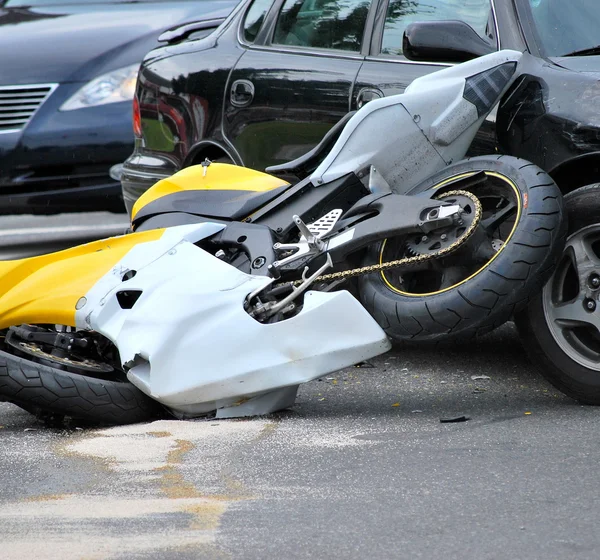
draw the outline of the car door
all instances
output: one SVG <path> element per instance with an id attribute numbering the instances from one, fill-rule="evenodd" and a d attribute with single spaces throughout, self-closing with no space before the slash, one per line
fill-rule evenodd
<path id="1" fill-rule="evenodd" d="M 409 24 L 418 21 L 461 20 L 467 23 L 493 46 L 497 48 L 497 34 L 495 14 L 490 0 L 381 0 L 376 13 L 369 54 L 366 58 L 357 78 L 351 102 L 351 109 L 357 109 L 374 98 L 402 93 L 414 79 L 449 66 L 438 62 L 417 62 L 409 60 L 402 54 L 402 43 L 404 31 Z M 495 144 L 492 119 L 483 126 L 472 149 L 473 152 L 489 153 Z"/>
<path id="2" fill-rule="evenodd" d="M 366 22 L 375 15 L 371 13 L 371 0 L 279 0 L 252 44 L 248 39 L 246 29 L 251 28 L 252 21 L 244 20 L 240 29 L 240 40 L 245 50 L 231 74 L 226 92 L 223 128 L 227 140 L 233 144 L 244 165 L 258 169 L 274 164 L 283 163 L 304 154 L 320 141 L 328 129 L 349 111 L 353 85 L 370 43 L 370 25 Z"/>

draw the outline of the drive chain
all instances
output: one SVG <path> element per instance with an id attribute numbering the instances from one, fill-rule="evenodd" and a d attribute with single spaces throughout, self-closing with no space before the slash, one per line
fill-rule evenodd
<path id="1" fill-rule="evenodd" d="M 441 194 L 437 199 L 455 196 L 462 196 L 468 198 L 473 202 L 475 209 L 475 215 L 471 223 L 460 238 L 450 245 L 434 253 L 413 256 L 378 264 L 370 265 L 343 271 L 336 272 L 322 275 L 317 278 L 318 282 L 342 280 L 376 272 L 383 271 L 399 267 L 423 262 L 450 254 L 461 246 L 469 239 L 476 229 L 480 222 L 482 214 L 482 207 L 478 198 L 471 192 L 460 190 L 455 190 Z M 300 285 L 302 280 L 294 281 L 294 285 Z"/>

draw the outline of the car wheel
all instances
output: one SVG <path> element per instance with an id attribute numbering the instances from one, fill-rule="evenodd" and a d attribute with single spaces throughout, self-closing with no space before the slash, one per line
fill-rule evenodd
<path id="1" fill-rule="evenodd" d="M 550 383 L 569 396 L 583 403 L 600 405 L 600 184 L 594 184 L 576 190 L 565 196 L 565 202 L 568 219 L 568 236 L 564 252 L 551 278 L 526 309 L 515 318 L 526 351 L 537 368 Z"/>

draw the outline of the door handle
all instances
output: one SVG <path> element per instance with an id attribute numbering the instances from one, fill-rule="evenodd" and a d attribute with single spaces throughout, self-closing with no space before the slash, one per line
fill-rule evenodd
<path id="1" fill-rule="evenodd" d="M 379 90 L 370 88 L 364 88 L 359 91 L 357 98 L 357 108 L 359 109 L 363 107 L 367 103 L 375 99 L 383 97 L 383 93 Z"/>
<path id="2" fill-rule="evenodd" d="M 255 91 L 254 84 L 250 81 L 241 79 L 233 82 L 230 92 L 230 96 L 231 104 L 236 107 L 244 107 L 249 105 L 253 100 Z"/>

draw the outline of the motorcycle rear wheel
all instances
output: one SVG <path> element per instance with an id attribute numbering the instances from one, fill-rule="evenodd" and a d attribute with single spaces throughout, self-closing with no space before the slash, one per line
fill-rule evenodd
<path id="1" fill-rule="evenodd" d="M 125 379 L 102 379 L 59 369 L 17 356 L 0 350 L 0 400 L 8 401 L 38 416 L 67 417 L 93 424 L 112 425 L 136 423 L 156 419 L 163 413 L 160 406 Z"/>
<path id="2" fill-rule="evenodd" d="M 470 338 L 486 333 L 503 324 L 516 312 L 525 307 L 532 296 L 540 290 L 551 273 L 563 247 L 566 227 L 561 194 L 556 184 L 544 171 L 529 162 L 509 156 L 481 156 L 451 165 L 414 188 L 410 194 L 434 190 L 439 197 L 446 191 L 461 189 L 470 191 L 478 197 L 483 207 L 483 216 L 475 234 L 459 249 L 445 258 L 429 262 L 426 266 L 408 267 L 365 275 L 359 279 L 359 294 L 363 304 L 393 341 L 436 342 Z M 407 250 L 419 251 L 420 245 L 409 238 L 386 239 L 368 249 L 364 265 L 374 264 L 408 256 Z M 485 180 L 469 186 L 468 180 L 479 172 L 485 173 Z"/>

